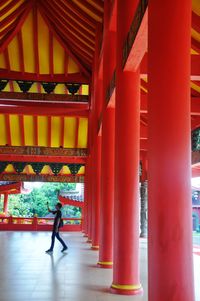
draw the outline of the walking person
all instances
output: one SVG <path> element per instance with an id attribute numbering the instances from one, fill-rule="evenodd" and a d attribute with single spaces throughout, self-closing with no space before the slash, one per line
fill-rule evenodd
<path id="1" fill-rule="evenodd" d="M 55 210 L 50 210 L 48 202 L 47 201 L 48 211 L 51 213 L 55 215 L 52 234 L 51 240 L 51 244 L 50 248 L 45 252 L 48 253 L 52 253 L 53 251 L 55 240 L 56 237 L 60 242 L 62 244 L 63 248 L 61 251 L 62 252 L 66 251 L 68 248 L 64 241 L 62 239 L 59 234 L 59 228 L 63 226 L 62 213 L 61 211 L 62 205 L 61 203 L 57 203 L 55 207 L 57 209 Z"/>

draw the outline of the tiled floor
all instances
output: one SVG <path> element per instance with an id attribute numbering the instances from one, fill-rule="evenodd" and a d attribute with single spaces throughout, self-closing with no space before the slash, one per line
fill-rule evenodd
<path id="1" fill-rule="evenodd" d="M 90 250 L 90 245 L 85 242 L 87 240 L 79 233 L 67 233 L 63 235 L 69 246 L 69 250 L 67 254 L 60 253 L 60 245 L 56 242 L 55 250 L 53 255 L 49 255 L 44 252 L 49 246 L 50 242 L 50 232 L 45 232 L 34 233 L 26 232 L 0 232 L 0 239 L 1 243 L 0 254 L 0 301 L 26 301 L 30 300 L 45 301 L 62 301 L 66 300 L 73 301 L 125 301 L 129 300 L 138 301 L 147 301 L 147 279 L 146 256 L 146 241 L 141 239 L 141 279 L 144 290 L 144 295 L 139 297 L 127 296 L 119 296 L 110 294 L 108 289 L 112 280 L 112 271 L 104 269 L 97 268 L 96 263 L 98 258 L 97 251 Z M 196 283 L 200 284 L 200 256 L 195 256 L 195 264 L 198 270 L 196 277 Z M 200 301 L 200 299 L 195 300 Z"/>

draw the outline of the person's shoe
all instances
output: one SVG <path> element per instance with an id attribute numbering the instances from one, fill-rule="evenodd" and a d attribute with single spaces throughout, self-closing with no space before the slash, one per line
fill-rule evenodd
<path id="1" fill-rule="evenodd" d="M 49 250 L 44 251 L 49 254 L 53 253 L 53 250 L 49 249 Z"/>
<path id="2" fill-rule="evenodd" d="M 66 247 L 62 247 L 64 248 L 60 251 L 62 252 L 66 251 L 68 249 L 67 245 Z"/>

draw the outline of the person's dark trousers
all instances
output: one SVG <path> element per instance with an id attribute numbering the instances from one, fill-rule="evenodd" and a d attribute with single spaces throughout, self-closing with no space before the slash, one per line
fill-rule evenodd
<path id="1" fill-rule="evenodd" d="M 59 234 L 59 232 L 57 232 L 53 231 L 52 234 L 51 240 L 52 238 L 50 250 L 52 251 L 54 247 L 55 239 L 55 237 L 59 240 L 63 247 L 63 248 L 67 248 L 66 244 L 65 243 L 62 239 Z"/>

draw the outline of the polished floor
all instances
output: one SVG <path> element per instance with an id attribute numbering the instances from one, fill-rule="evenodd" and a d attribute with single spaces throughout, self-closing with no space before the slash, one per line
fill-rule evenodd
<path id="1" fill-rule="evenodd" d="M 124 301 L 128 300 L 139 301 L 147 301 L 147 273 L 146 254 L 147 256 L 146 240 L 140 240 L 141 258 L 141 280 L 144 290 L 143 296 L 119 296 L 110 294 L 109 289 L 112 279 L 112 270 L 109 270 L 97 268 L 96 263 L 98 259 L 97 251 L 90 250 L 90 245 L 85 242 L 86 240 L 81 233 L 66 233 L 62 235 L 69 247 L 68 253 L 64 254 L 60 253 L 61 247 L 57 241 L 53 255 L 46 254 L 45 251 L 50 245 L 50 232 L 0 232 L 0 239 L 1 243 L 0 254 L 0 301 L 25 301 L 29 300 L 46 301 L 62 301 L 66 300 L 73 301 Z M 196 273 L 195 276 L 196 285 L 198 288 L 200 281 L 200 256 L 194 254 L 195 268 Z M 197 287 L 196 295 L 197 293 L 196 301 L 200 301 L 200 292 Z"/>

